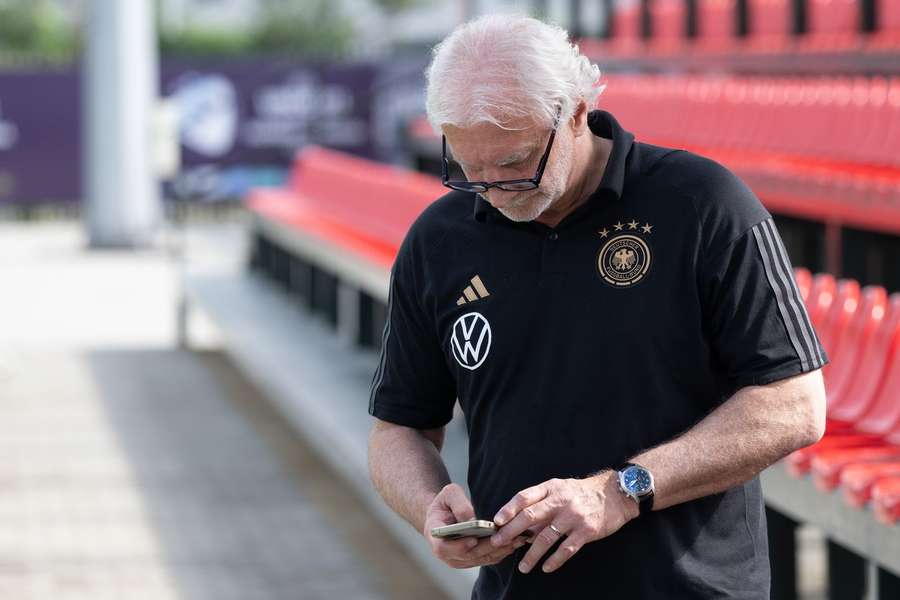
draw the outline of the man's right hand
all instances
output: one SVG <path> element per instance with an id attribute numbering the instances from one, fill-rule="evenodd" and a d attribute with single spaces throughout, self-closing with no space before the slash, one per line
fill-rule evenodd
<path id="1" fill-rule="evenodd" d="M 459 484 L 450 483 L 443 488 L 434 499 L 428 509 L 426 515 L 423 534 L 430 544 L 433 554 L 453 568 L 462 569 L 498 563 L 527 542 L 522 538 L 518 538 L 509 544 L 499 547 L 491 546 L 490 537 L 478 538 L 471 537 L 448 540 L 431 536 L 431 529 L 474 519 L 474 509 L 463 488 Z"/>

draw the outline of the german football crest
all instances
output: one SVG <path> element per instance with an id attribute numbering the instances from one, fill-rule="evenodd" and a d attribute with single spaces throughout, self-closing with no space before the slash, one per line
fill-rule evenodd
<path id="1" fill-rule="evenodd" d="M 616 288 L 628 287 L 636 284 L 643 280 L 650 268 L 652 260 L 650 248 L 646 242 L 638 233 L 638 224 L 634 221 L 624 225 L 620 222 L 613 226 L 615 231 L 621 231 L 627 224 L 635 233 L 624 233 L 609 237 L 609 231 L 605 228 L 599 232 L 603 238 L 608 238 L 597 255 L 597 267 L 600 275 L 604 282 Z M 652 226 L 648 224 L 640 228 L 641 233 L 650 234 Z"/>

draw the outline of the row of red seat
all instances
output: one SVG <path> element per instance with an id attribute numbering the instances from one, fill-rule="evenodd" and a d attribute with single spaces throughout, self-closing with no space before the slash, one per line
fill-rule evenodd
<path id="1" fill-rule="evenodd" d="M 791 43 L 795 17 L 792 0 L 747 0 L 747 36 L 738 39 L 738 0 L 697 0 L 696 17 L 696 36 L 690 43 L 698 49 L 720 49 L 724 46 L 741 42 L 743 49 L 783 50 Z M 893 0 L 875 0 L 875 31 L 862 36 L 862 8 L 859 0 L 806 0 L 806 33 L 796 41 L 799 50 L 851 48 L 862 43 L 875 47 L 900 48 L 900 4 Z M 668 50 L 687 42 L 688 9 L 686 0 L 649 0 L 647 7 L 651 36 L 648 41 L 651 49 Z M 610 50 L 629 51 L 642 42 L 642 6 L 639 0 L 620 0 L 615 6 L 612 18 L 612 34 Z"/>
<path id="2" fill-rule="evenodd" d="M 744 178 L 771 209 L 805 218 L 841 222 L 865 228 L 900 233 L 900 78 L 862 77 L 771 78 L 763 77 L 626 75 L 607 76 L 607 86 L 598 105 L 611 112 L 642 141 L 691 150 L 723 162 Z"/>
<path id="3" fill-rule="evenodd" d="M 826 492 L 840 486 L 848 503 L 859 508 L 870 502 L 877 518 L 890 524 L 900 519 L 900 293 L 889 294 L 880 286 L 861 287 L 855 280 L 837 280 L 829 274 L 819 274 L 814 277 L 805 269 L 796 269 L 798 285 L 812 321 L 831 362 L 824 369 L 828 414 L 826 434 L 818 443 L 792 453 L 785 460 L 788 471 L 798 478 L 811 472 L 815 485 Z"/>
<path id="4" fill-rule="evenodd" d="M 709 148 L 736 149 L 877 166 L 900 167 L 900 77 L 791 77 L 647 76 L 609 76 L 607 90 L 601 98 L 601 106 L 608 107 L 637 133 Z"/>
<path id="5" fill-rule="evenodd" d="M 417 216 L 435 199 L 447 192 L 436 178 L 315 146 L 309 146 L 299 153 L 294 163 L 285 188 L 258 188 L 251 190 L 245 202 L 250 211 L 273 221 L 304 232 L 312 237 L 347 251 L 357 259 L 383 270 L 390 269 L 405 234 Z"/>

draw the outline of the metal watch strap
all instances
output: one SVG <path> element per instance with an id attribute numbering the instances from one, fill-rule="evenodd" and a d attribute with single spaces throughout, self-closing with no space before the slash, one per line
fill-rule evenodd
<path id="1" fill-rule="evenodd" d="M 654 491 L 652 488 L 648 494 L 636 498 L 632 496 L 638 503 L 639 509 L 639 515 L 643 516 L 651 512 L 653 507 Z M 646 470 L 646 468 L 635 463 L 627 462 L 616 469 L 619 472 L 623 471 L 628 468 L 634 466 Z"/>

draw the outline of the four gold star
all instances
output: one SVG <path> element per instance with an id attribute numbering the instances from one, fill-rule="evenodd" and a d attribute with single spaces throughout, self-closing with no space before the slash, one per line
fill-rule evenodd
<path id="1" fill-rule="evenodd" d="M 620 221 L 613 225 L 614 231 L 622 231 L 627 224 L 629 230 L 636 230 L 640 228 L 641 232 L 646 234 L 650 234 L 654 226 L 648 223 L 642 225 L 634 219 L 624 224 Z M 605 226 L 603 229 L 598 231 L 598 232 L 602 238 L 606 238 L 610 232 Z"/>

